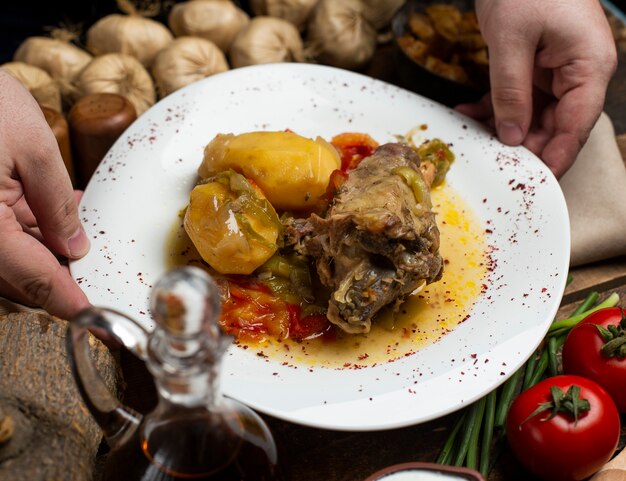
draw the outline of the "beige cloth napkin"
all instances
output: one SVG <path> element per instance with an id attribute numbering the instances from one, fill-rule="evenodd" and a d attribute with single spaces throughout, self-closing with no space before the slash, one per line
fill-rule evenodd
<path id="1" fill-rule="evenodd" d="M 608 116 L 603 113 L 591 133 L 588 141 L 581 151 L 577 160 L 570 170 L 562 177 L 560 184 L 564 193 L 569 212 L 571 227 L 571 267 L 626 254 L 626 169 L 615 138 L 614 128 Z"/>

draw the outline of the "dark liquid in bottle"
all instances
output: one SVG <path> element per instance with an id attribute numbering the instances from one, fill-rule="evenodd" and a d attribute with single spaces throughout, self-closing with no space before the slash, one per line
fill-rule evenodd
<path id="1" fill-rule="evenodd" d="M 263 430 L 264 425 L 256 422 L 256 414 L 246 409 L 237 416 L 229 415 L 216 421 L 215 416 L 204 415 L 179 417 L 174 420 L 156 421 L 152 425 L 148 419 L 128 441 L 112 450 L 108 457 L 105 470 L 104 481 L 172 481 L 189 480 L 212 481 L 278 481 L 276 449 L 269 432 Z"/>

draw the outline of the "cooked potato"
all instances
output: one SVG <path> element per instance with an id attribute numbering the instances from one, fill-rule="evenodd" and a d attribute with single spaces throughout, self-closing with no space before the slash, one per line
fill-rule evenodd
<path id="1" fill-rule="evenodd" d="M 255 188 L 241 175 L 231 170 L 219 174 L 194 188 L 190 195 L 190 202 L 185 214 L 184 223 L 185 230 L 203 259 L 217 271 L 223 274 L 250 274 L 272 256 L 277 250 L 277 240 L 282 228 L 280 221 L 275 211 L 259 190 Z"/>
<path id="2" fill-rule="evenodd" d="M 318 199 L 324 195 L 331 172 L 340 168 L 340 159 L 334 147 L 319 137 L 315 141 L 287 131 L 276 132 L 251 132 L 238 135 L 228 134 L 220 134 L 205 147 L 204 159 L 198 171 L 200 176 L 204 178 L 227 169 L 232 169 L 239 172 L 259 186 L 273 206 L 278 210 L 305 210 L 313 207 Z"/>

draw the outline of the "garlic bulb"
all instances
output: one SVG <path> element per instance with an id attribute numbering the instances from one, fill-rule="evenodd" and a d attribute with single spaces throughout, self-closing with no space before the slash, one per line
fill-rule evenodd
<path id="1" fill-rule="evenodd" d="M 149 67 L 159 51 L 172 41 L 173 37 L 170 31 L 161 23 L 144 17 L 128 2 L 117 1 L 127 14 L 112 14 L 99 19 L 87 32 L 87 48 L 95 55 L 101 55 L 107 53 L 121 53 L 131 55 L 137 58 L 144 66 Z"/>
<path id="2" fill-rule="evenodd" d="M 64 82 L 71 83 L 85 66 L 91 61 L 92 57 L 89 53 L 63 39 L 37 36 L 28 38 L 22 42 L 16 51 L 13 58 L 14 61 L 23 62 L 40 68 L 44 70 L 54 79 L 60 82 Z"/>
<path id="3" fill-rule="evenodd" d="M 176 36 L 195 36 L 204 38 L 213 42 L 224 52 L 228 52 L 236 36 L 249 22 L 249 17 L 244 11 L 237 7 L 233 3 L 221 0 L 197 0 L 175 4 L 168 17 L 168 24 Z"/>
<path id="4" fill-rule="evenodd" d="M 229 69 L 227 61 L 222 51 L 211 41 L 197 37 L 179 37 L 157 55 L 152 68 L 152 73 L 156 83 L 159 94 L 163 97 L 174 91 L 201 79 Z"/>
<path id="5" fill-rule="evenodd" d="M 247 27 L 239 33 L 230 50 L 230 56 L 233 67 L 239 67 L 258 64 L 282 62 L 303 61 L 303 43 L 297 28 L 285 20 L 272 17 L 261 16 L 253 18 Z"/>
<path id="6" fill-rule="evenodd" d="M 311 12 L 315 6 L 318 0 L 251 0 L 251 8 L 255 15 L 266 15 L 283 19 L 293 24 L 300 30 L 304 29 L 307 20 Z"/>
<path id="7" fill-rule="evenodd" d="M 78 88 L 83 95 L 103 92 L 116 93 L 126 97 L 134 105 L 138 117 L 154 103 L 156 98 L 154 85 L 149 73 L 135 57 L 119 53 L 111 53 L 94 58 L 80 74 L 77 81 Z"/>
<path id="8" fill-rule="evenodd" d="M 308 23 L 308 48 L 316 59 L 322 63 L 346 69 L 358 69 L 366 65 L 374 55 L 377 43 L 377 32 L 363 16 L 364 6 L 360 0 L 319 0 Z"/>
<path id="9" fill-rule="evenodd" d="M 25 86 L 42 107 L 47 107 L 61 113 L 61 95 L 58 86 L 48 73 L 41 68 L 21 62 L 10 62 L 0 66 Z"/>
<path id="10" fill-rule="evenodd" d="M 361 0 L 363 4 L 363 8 L 362 15 L 374 28 L 378 30 L 388 26 L 394 16 L 406 1 L 404 0 Z"/>

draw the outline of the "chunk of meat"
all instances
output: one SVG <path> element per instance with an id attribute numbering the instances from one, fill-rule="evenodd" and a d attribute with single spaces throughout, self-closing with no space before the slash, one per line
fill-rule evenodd
<path id="1" fill-rule="evenodd" d="M 403 144 L 391 143 L 379 147 L 373 155 L 363 160 L 356 169 L 349 172 L 349 177 L 341 187 L 324 218 L 313 214 L 307 219 L 290 221 L 286 228 L 286 243 L 293 245 L 298 252 L 314 257 L 321 282 L 332 289 L 327 316 L 330 321 L 349 333 L 369 333 L 373 316 L 383 307 L 390 304 L 397 307 L 413 290 L 441 278 L 443 265 L 439 251 L 439 233 L 430 204 L 429 192 L 424 196 L 425 183 L 420 171 L 419 157 L 411 148 Z"/>

